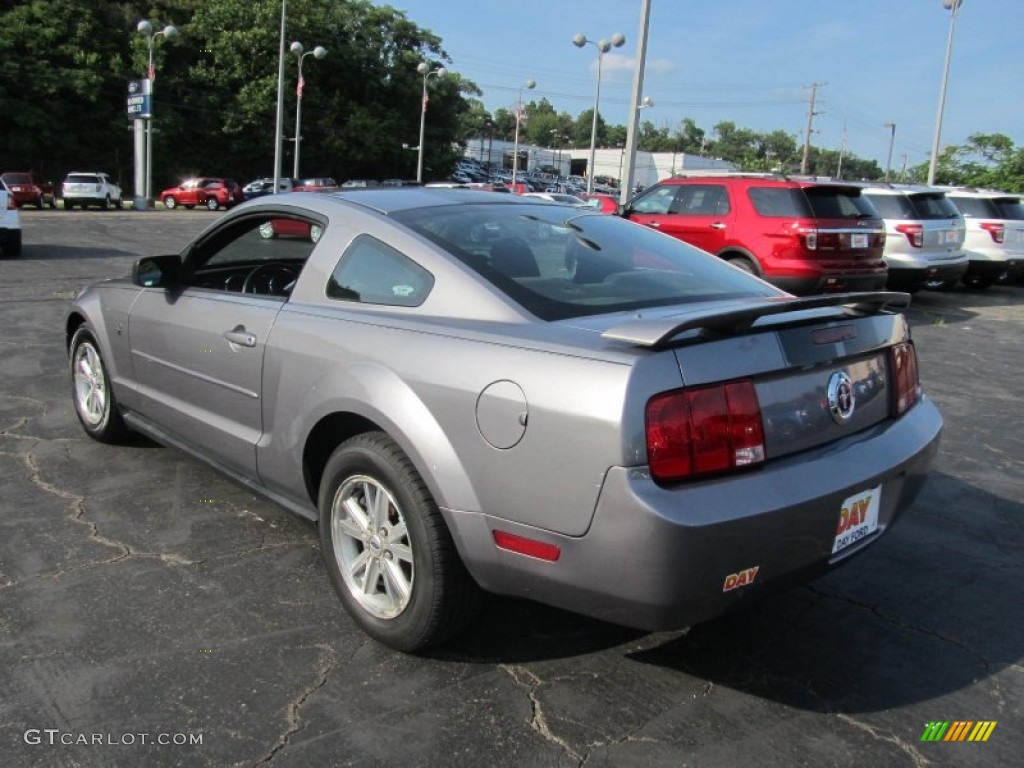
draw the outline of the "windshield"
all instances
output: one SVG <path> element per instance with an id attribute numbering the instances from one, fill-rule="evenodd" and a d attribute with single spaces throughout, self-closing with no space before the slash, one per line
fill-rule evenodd
<path id="1" fill-rule="evenodd" d="M 494 204 L 406 210 L 392 214 L 394 218 L 445 249 L 531 313 L 546 321 L 689 302 L 758 296 L 772 297 L 786 294 L 679 240 L 615 217 L 540 204 L 532 205 Z"/>

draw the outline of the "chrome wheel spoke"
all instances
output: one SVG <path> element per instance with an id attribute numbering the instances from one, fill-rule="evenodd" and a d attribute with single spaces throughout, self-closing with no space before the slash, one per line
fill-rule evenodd
<path id="1" fill-rule="evenodd" d="M 389 544 L 389 549 L 393 555 L 396 561 L 399 561 L 411 564 L 413 561 L 412 551 L 410 547 L 404 544 L 396 543 Z"/>
<path id="2" fill-rule="evenodd" d="M 336 528 L 338 531 L 352 539 L 361 540 L 366 531 L 365 527 L 351 517 L 340 517 L 337 521 Z"/>
<path id="3" fill-rule="evenodd" d="M 375 557 L 370 557 L 361 586 L 363 594 L 367 596 L 372 596 L 378 593 L 377 585 L 380 574 L 380 565 L 379 560 Z"/>
<path id="4" fill-rule="evenodd" d="M 385 588 L 388 594 L 396 605 L 404 605 L 408 600 L 411 594 L 411 585 L 400 566 L 393 561 L 385 560 L 383 570 Z"/>

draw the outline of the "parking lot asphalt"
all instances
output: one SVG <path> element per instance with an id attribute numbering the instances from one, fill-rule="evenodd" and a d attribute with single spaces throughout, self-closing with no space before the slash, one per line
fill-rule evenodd
<path id="1" fill-rule="evenodd" d="M 849 564 L 814 583 L 710 623 L 677 632 L 644 634 L 521 601 L 490 598 L 470 634 L 425 656 L 403 656 L 365 638 L 344 613 L 323 571 L 315 528 L 180 453 L 146 442 L 115 448 L 86 439 L 71 408 L 62 321 L 76 290 L 94 280 L 126 274 L 136 256 L 176 251 L 219 214 L 200 212 L 23 212 L 24 254 L 0 262 L 0 762 L 8 766 L 878 766 L 986 766 L 1020 764 L 1024 691 L 1024 449 L 1021 374 L 1024 363 L 1024 287 L 918 294 L 909 312 L 925 387 L 947 421 L 940 454 L 919 501 L 885 538 Z M 996 721 L 987 742 L 922 742 L 925 725 L 935 721 Z"/>

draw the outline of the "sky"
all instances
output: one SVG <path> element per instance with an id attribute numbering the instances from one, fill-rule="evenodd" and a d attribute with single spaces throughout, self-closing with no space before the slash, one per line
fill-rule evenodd
<path id="1" fill-rule="evenodd" d="M 892 168 L 927 162 L 932 144 L 951 13 L 937 0 L 652 0 L 644 91 L 656 104 L 643 112 L 640 119 L 675 128 L 684 117 L 691 117 L 710 135 L 714 124 L 725 120 L 758 131 L 784 130 L 803 142 L 812 83 L 818 83 L 812 144 L 839 150 L 846 130 L 848 152 L 886 164 L 892 132 L 887 123 L 896 124 Z M 514 108 L 520 87 L 530 78 L 538 83 L 533 91 L 524 91 L 524 101 L 547 98 L 557 110 L 575 116 L 594 105 L 598 50 L 590 44 L 578 49 L 571 40 L 578 31 L 595 41 L 623 32 L 627 43 L 603 56 L 600 113 L 610 123 L 627 124 L 642 2 L 634 0 L 374 0 L 405 12 L 409 19 L 439 36 L 450 59 L 449 68 L 480 86 L 487 109 Z M 1002 133 L 1024 146 L 1024 0 L 963 0 L 957 17 L 940 145 L 961 144 L 973 133 Z"/>

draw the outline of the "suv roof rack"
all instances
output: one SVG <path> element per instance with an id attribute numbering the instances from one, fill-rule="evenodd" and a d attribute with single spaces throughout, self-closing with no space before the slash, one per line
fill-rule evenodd
<path id="1" fill-rule="evenodd" d="M 752 178 L 769 178 L 781 180 L 787 180 L 785 174 L 774 172 L 753 172 L 722 169 L 680 169 L 675 172 L 674 177 L 697 177 L 708 176 L 729 177 Z"/>

